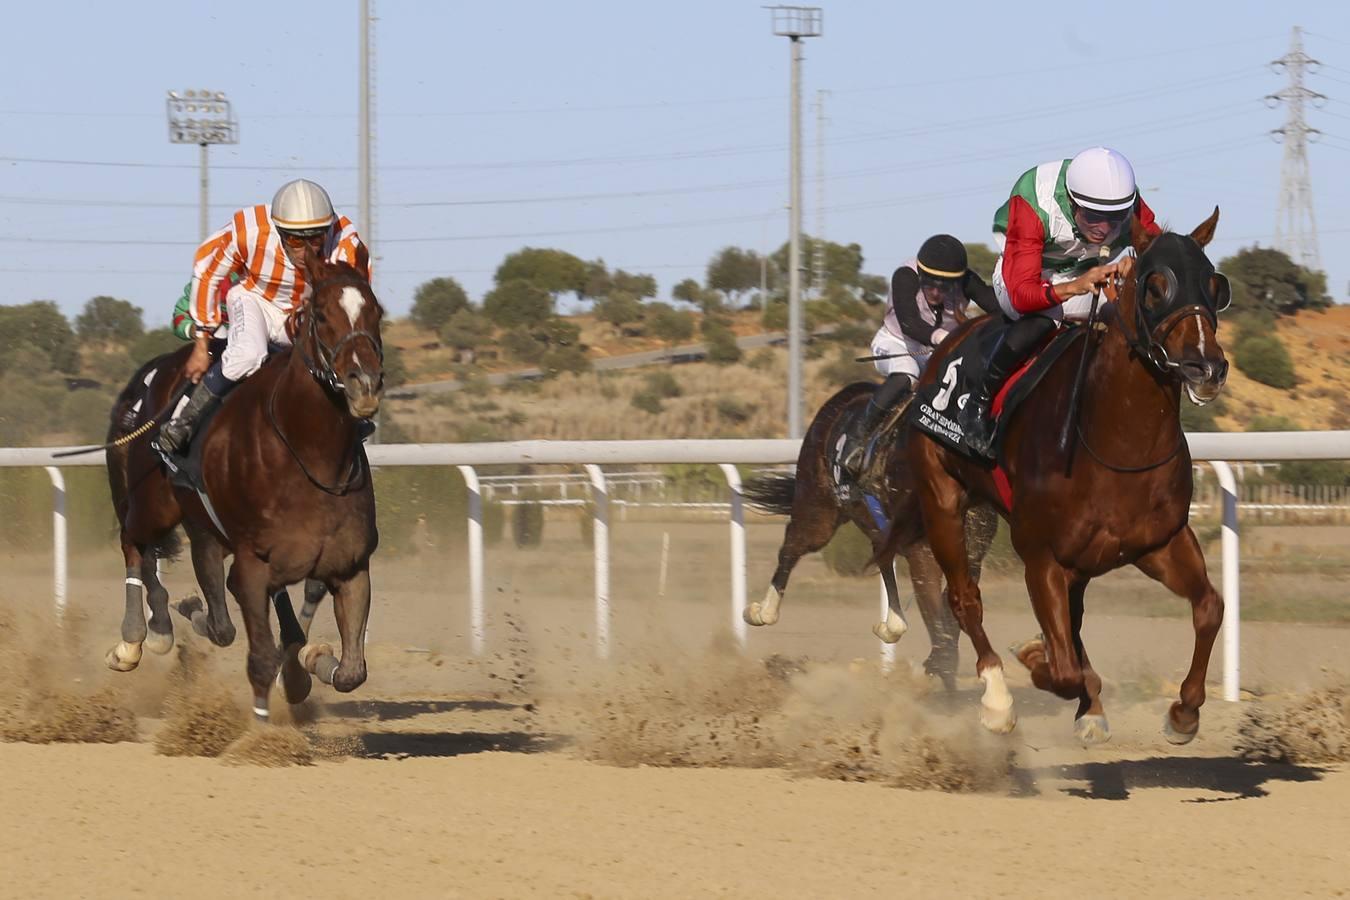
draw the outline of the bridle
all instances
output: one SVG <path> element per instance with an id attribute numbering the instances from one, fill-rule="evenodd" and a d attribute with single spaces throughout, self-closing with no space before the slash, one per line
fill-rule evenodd
<path id="1" fill-rule="evenodd" d="M 1203 302 L 1194 302 L 1177 307 L 1180 291 L 1178 278 L 1174 270 L 1166 264 L 1152 265 L 1143 269 L 1141 260 L 1140 272 L 1135 278 L 1133 335 L 1120 315 L 1112 317 L 1119 325 L 1129 347 L 1144 361 L 1169 380 L 1177 380 L 1181 363 L 1171 358 L 1164 345 L 1176 328 L 1191 315 L 1202 316 L 1216 332 L 1218 325 L 1217 312 L 1226 308 L 1231 297 L 1230 288 L 1226 277 L 1220 273 L 1213 273 L 1220 286 L 1213 296 L 1202 290 Z M 1076 423 L 1077 438 L 1087 452 L 1100 465 L 1118 473 L 1141 473 L 1158 468 L 1174 459 L 1185 445 L 1185 432 L 1179 432 L 1176 444 L 1162 459 L 1140 466 L 1121 466 L 1106 461 L 1092 448 L 1083 432 L 1081 423 Z M 1144 302 L 1149 278 L 1155 274 L 1164 277 L 1165 285 L 1161 302 L 1161 317 L 1147 313 Z M 1104 292 L 1118 311 L 1119 285 L 1118 276 L 1113 275 Z"/>
<path id="2" fill-rule="evenodd" d="M 297 323 L 294 330 L 298 333 L 304 330 L 304 336 L 293 345 L 310 376 L 335 400 L 346 398 L 346 387 L 332 366 L 337 355 L 347 343 L 358 338 L 364 338 L 370 342 L 383 363 L 382 343 L 366 329 L 355 329 L 344 335 L 330 349 L 320 338 L 317 331 L 317 319 L 307 303 L 296 312 Z M 283 431 L 275 415 L 275 400 L 281 379 L 277 379 L 273 384 L 266 406 L 266 414 L 271 427 L 307 478 L 315 487 L 331 495 L 338 496 L 344 495 L 360 482 L 368 469 L 360 440 L 354 428 L 344 459 L 350 459 L 346 476 L 332 484 L 324 483 L 313 474 Z M 313 341 L 316 351 L 313 359 L 308 352 L 306 338 Z"/>

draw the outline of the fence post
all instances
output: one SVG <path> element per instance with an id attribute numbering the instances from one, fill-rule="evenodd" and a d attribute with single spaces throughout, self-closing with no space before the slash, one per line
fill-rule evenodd
<path id="1" fill-rule="evenodd" d="M 484 564 L 483 541 L 483 503 L 480 482 L 473 466 L 457 465 L 458 469 L 464 479 L 468 493 L 468 552 L 470 595 L 470 629 L 471 651 L 476 657 L 483 654 L 485 647 L 485 620 L 483 586 Z"/>
<path id="2" fill-rule="evenodd" d="M 730 515 L 731 617 L 734 636 L 740 649 L 745 650 L 747 638 L 747 626 L 742 614 L 746 604 L 746 540 L 741 479 L 737 467 L 732 464 L 719 464 L 730 490 Z"/>
<path id="3" fill-rule="evenodd" d="M 583 464 L 590 479 L 593 503 L 595 590 L 595 645 L 597 657 L 607 660 L 610 652 L 610 573 L 608 519 L 608 497 L 605 479 L 600 466 L 595 464 Z"/>
<path id="4" fill-rule="evenodd" d="M 1239 700 L 1240 680 L 1240 581 L 1238 525 L 1238 508 L 1235 482 L 1231 468 L 1225 461 L 1211 461 L 1221 486 L 1223 498 L 1221 536 L 1222 593 L 1225 606 L 1223 625 L 1223 700 L 1233 702 Z"/>
<path id="5" fill-rule="evenodd" d="M 63 620 L 67 604 L 68 562 L 66 496 L 64 477 L 59 468 L 46 465 L 45 470 L 49 476 L 53 489 L 53 549 L 54 605 L 58 621 Z"/>

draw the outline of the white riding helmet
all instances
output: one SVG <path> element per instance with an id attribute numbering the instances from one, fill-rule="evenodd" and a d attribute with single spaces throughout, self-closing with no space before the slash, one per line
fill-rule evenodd
<path id="1" fill-rule="evenodd" d="M 303 179 L 296 179 L 283 185 L 274 196 L 271 206 L 271 217 L 276 227 L 281 230 L 301 232 L 329 228 L 336 218 L 330 198 L 324 189 L 316 183 Z"/>
<path id="2" fill-rule="evenodd" d="M 1066 175 L 1066 186 L 1071 199 L 1080 206 L 1099 211 L 1108 212 L 1124 210 L 1132 206 L 1137 196 L 1135 176 L 1129 161 L 1116 150 L 1099 146 L 1084 150 L 1075 156 L 1070 163 Z"/>

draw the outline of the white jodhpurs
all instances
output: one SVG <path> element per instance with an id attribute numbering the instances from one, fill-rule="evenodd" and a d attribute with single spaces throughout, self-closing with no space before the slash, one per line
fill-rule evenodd
<path id="1" fill-rule="evenodd" d="M 926 362 L 931 351 L 922 353 L 922 359 L 916 356 L 913 348 L 909 346 L 909 342 L 893 334 L 889 329 L 882 327 L 873 338 L 871 350 L 873 356 L 887 356 L 891 358 L 874 360 L 874 364 L 879 372 L 886 376 L 898 373 L 910 375 L 916 382 L 919 377 L 922 367 Z"/>
<path id="2" fill-rule="evenodd" d="M 285 331 L 287 313 L 258 294 L 248 290 L 241 285 L 234 285 L 226 296 L 230 325 L 226 347 L 221 356 L 222 375 L 231 381 L 240 381 L 257 371 L 269 353 L 269 343 L 289 347 L 291 342 Z"/>

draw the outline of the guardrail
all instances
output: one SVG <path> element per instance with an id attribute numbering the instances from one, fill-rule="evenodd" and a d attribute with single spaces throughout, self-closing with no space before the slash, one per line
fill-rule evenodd
<path id="1" fill-rule="evenodd" d="M 611 610 L 609 588 L 609 504 L 603 464 L 717 464 L 727 481 L 730 499 L 731 588 L 729 598 L 732 632 L 743 647 L 747 629 L 741 615 L 746 596 L 746 547 L 741 486 L 736 464 L 777 465 L 795 462 L 801 442 L 793 440 L 713 440 L 575 441 L 531 441 L 467 444 L 379 444 L 366 448 L 374 466 L 457 466 L 469 490 L 469 532 L 470 630 L 473 653 L 482 653 L 486 641 L 483 590 L 482 489 L 475 467 L 489 465 L 548 464 L 584 466 L 590 481 L 593 507 L 595 591 L 595 650 L 602 659 L 609 654 Z M 1325 432 L 1211 433 L 1187 435 L 1192 459 L 1206 461 L 1215 469 L 1223 494 L 1222 535 L 1222 590 L 1225 601 L 1223 699 L 1237 701 L 1240 670 L 1240 594 L 1238 544 L 1237 487 L 1229 461 L 1250 460 L 1273 461 L 1320 459 L 1350 459 L 1350 431 Z M 68 448 L 0 448 L 0 467 L 44 467 L 53 481 L 54 600 L 59 615 L 65 610 L 67 582 L 65 492 L 60 467 L 103 465 L 103 454 L 55 459 L 52 454 Z M 882 645 L 882 652 L 888 661 L 891 645 Z"/>

